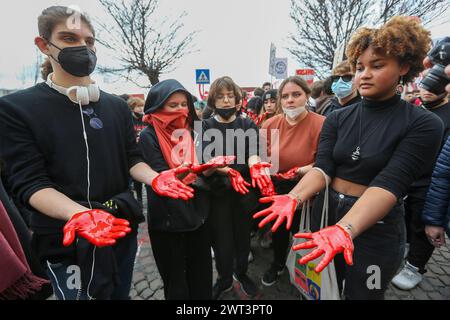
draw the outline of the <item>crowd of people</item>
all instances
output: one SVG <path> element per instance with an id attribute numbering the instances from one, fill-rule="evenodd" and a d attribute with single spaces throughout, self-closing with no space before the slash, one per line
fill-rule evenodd
<path id="1" fill-rule="evenodd" d="M 352 35 L 346 50 L 347 59 L 336 66 L 329 77 L 310 85 L 300 76 L 288 77 L 275 89 L 269 81 L 256 89 L 250 99 L 232 78 L 223 75 L 212 82 L 206 101 L 197 99 L 177 80 L 169 79 L 152 86 L 145 100 L 125 95 L 118 96 L 101 91 L 91 76 L 97 63 L 94 28 L 87 15 L 81 14 L 80 29 L 70 29 L 65 22 L 70 18 L 66 7 L 54 6 L 44 10 L 38 19 L 39 34 L 35 39 L 36 46 L 48 58 L 42 69 L 44 81 L 30 88 L 0 98 L 0 150 L 2 182 L 5 187 L 0 205 L 0 220 L 25 221 L 19 231 L 18 223 L 1 224 L 0 253 L 11 258 L 0 260 L 0 299 L 26 298 L 50 289 L 60 300 L 128 299 L 137 249 L 137 226 L 146 220 L 156 265 L 163 282 L 165 300 L 202 300 L 219 299 L 237 283 L 248 298 L 256 298 L 262 288 L 274 285 L 285 270 L 289 250 L 314 249 L 299 261 L 301 265 L 320 257 L 314 271 L 319 274 L 334 260 L 340 296 L 344 299 L 382 299 L 390 283 L 404 290 L 413 289 L 422 279 L 426 265 L 436 247 L 445 246 L 445 231 L 449 234 L 450 168 L 450 107 L 447 91 L 433 92 L 420 88 L 418 93 L 402 90 L 407 83 L 412 83 L 424 69 L 432 66 L 427 54 L 431 48 L 430 33 L 416 21 L 405 17 L 395 17 L 379 28 L 360 28 Z M 251 236 L 255 233 L 273 252 L 273 259 L 259 279 L 252 279 L 247 272 L 251 257 Z M 311 233 L 298 233 L 302 210 L 311 210 Z M 381 272 L 380 286 L 367 287 L 368 269 L 375 264 Z M 329 210 L 325 228 L 320 228 L 323 207 Z M 295 246 L 290 245 L 292 238 L 308 240 Z M 213 255 L 218 276 L 213 284 Z"/>

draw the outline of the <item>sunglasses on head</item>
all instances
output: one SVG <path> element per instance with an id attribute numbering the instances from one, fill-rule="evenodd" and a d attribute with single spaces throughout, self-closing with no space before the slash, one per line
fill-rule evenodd
<path id="1" fill-rule="evenodd" d="M 351 82 L 353 78 L 353 75 L 345 75 L 341 76 L 335 75 L 336 76 L 332 76 L 333 83 L 334 82 L 335 82 L 339 80 L 340 79 L 341 79 L 345 82 Z"/>

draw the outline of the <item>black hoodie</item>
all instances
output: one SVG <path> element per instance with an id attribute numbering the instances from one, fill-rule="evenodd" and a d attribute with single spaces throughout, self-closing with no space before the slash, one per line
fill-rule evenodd
<path id="1" fill-rule="evenodd" d="M 208 188 L 201 176 L 198 176 L 197 181 L 190 187 L 194 187 L 194 198 L 188 201 L 171 199 L 167 197 L 162 197 L 158 195 L 149 187 L 147 187 L 148 201 L 148 225 L 149 229 L 153 230 L 175 232 L 182 232 L 196 230 L 205 223 L 209 212 L 209 203 Z M 188 99 L 190 118 L 192 120 L 197 120 L 191 95 L 178 81 L 170 79 L 161 82 L 152 87 L 146 100 L 144 110 L 145 114 L 153 113 L 164 106 L 167 99 L 175 92 L 181 92 L 185 93 Z M 170 168 L 163 156 L 155 129 L 151 126 L 149 126 L 141 132 L 139 146 L 143 155 L 145 162 L 151 166 L 155 171 L 160 172 L 171 169 Z M 202 152 L 200 144 L 196 141 L 196 149 L 198 156 Z M 194 140 L 198 135 L 193 131 Z"/>

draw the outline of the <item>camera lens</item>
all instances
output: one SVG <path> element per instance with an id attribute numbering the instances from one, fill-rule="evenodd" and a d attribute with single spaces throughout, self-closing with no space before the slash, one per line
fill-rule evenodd
<path id="1" fill-rule="evenodd" d="M 441 64 L 436 64 L 429 72 L 427 76 L 423 79 L 419 85 L 422 88 L 434 94 L 439 95 L 445 92 L 445 87 L 449 82 L 450 78 L 444 73 L 445 66 L 439 65 Z"/>

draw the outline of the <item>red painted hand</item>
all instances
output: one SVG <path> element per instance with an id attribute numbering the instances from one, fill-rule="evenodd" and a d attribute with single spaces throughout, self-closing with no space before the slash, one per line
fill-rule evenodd
<path id="1" fill-rule="evenodd" d="M 114 245 L 117 239 L 122 238 L 132 230 L 128 227 L 129 223 L 127 220 L 115 218 L 114 216 L 102 210 L 93 209 L 75 214 L 65 225 L 63 229 L 64 234 L 63 243 L 64 246 L 68 246 L 73 243 L 76 234 L 86 239 L 93 244 L 99 247 Z"/>
<path id="2" fill-rule="evenodd" d="M 232 185 L 235 191 L 244 195 L 248 193 L 250 191 L 246 188 L 251 185 L 250 184 L 244 180 L 240 173 L 234 169 L 230 169 L 227 173 L 230 178 L 231 182 Z"/>
<path id="3" fill-rule="evenodd" d="M 275 178 L 279 180 L 293 180 L 299 176 L 299 171 L 300 167 L 295 167 L 284 173 L 278 173 L 272 176 Z"/>
<path id="4" fill-rule="evenodd" d="M 152 182 L 152 188 L 158 195 L 163 196 L 170 197 L 174 199 L 180 198 L 184 200 L 188 200 L 194 197 L 194 190 L 180 181 L 176 176 L 181 174 L 186 173 L 191 170 L 191 166 L 179 167 L 161 172 Z"/>
<path id="5" fill-rule="evenodd" d="M 205 164 L 197 165 L 192 165 L 191 169 L 193 173 L 198 174 L 199 174 L 207 170 L 214 168 L 219 168 L 224 167 L 231 164 L 235 161 L 236 157 L 237 156 L 219 156 L 212 159 L 206 163 Z"/>
<path id="6" fill-rule="evenodd" d="M 271 221 L 276 220 L 271 230 L 275 232 L 282 223 L 286 220 L 286 228 L 288 231 L 291 227 L 295 210 L 298 204 L 297 200 L 288 195 L 276 195 L 269 197 L 262 198 L 258 201 L 261 203 L 268 203 L 273 202 L 273 204 L 268 208 L 257 213 L 253 215 L 253 218 L 259 218 L 265 216 L 267 216 L 259 223 L 258 227 L 261 228 L 265 225 Z"/>
<path id="7" fill-rule="evenodd" d="M 275 187 L 274 186 L 271 180 L 270 183 L 264 188 L 260 190 L 262 195 L 265 197 L 273 196 L 276 195 Z"/>
<path id="8" fill-rule="evenodd" d="M 271 164 L 270 163 L 262 162 L 258 162 L 260 163 L 256 163 L 250 167 L 250 173 L 252 180 L 252 185 L 254 189 L 257 185 L 261 191 L 262 190 L 268 186 L 271 182 L 270 176 L 268 170 L 271 166 Z"/>
<path id="9" fill-rule="evenodd" d="M 313 239 L 310 241 L 293 246 L 293 250 L 308 249 L 316 248 L 315 250 L 299 260 L 299 264 L 304 264 L 319 257 L 323 254 L 326 254 L 314 270 L 319 273 L 328 265 L 337 253 L 343 252 L 346 263 L 349 265 L 353 265 L 353 257 L 352 257 L 354 249 L 353 242 L 350 235 L 339 225 L 335 225 L 323 229 L 313 233 L 298 233 L 293 237 L 298 238 Z"/>

